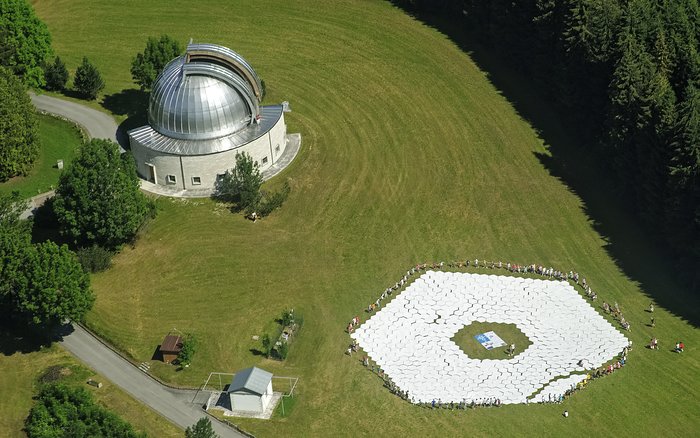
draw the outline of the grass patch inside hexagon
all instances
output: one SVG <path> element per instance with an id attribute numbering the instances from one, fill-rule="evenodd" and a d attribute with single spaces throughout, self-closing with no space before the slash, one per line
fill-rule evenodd
<path id="1" fill-rule="evenodd" d="M 507 353 L 510 344 L 515 344 L 515 355 L 520 354 L 532 344 L 528 337 L 514 324 L 483 322 L 474 322 L 461 328 L 451 339 L 467 356 L 473 359 L 505 360 L 510 358 Z M 478 342 L 475 336 L 489 332 L 490 330 L 497 334 L 507 345 L 488 350 Z"/>

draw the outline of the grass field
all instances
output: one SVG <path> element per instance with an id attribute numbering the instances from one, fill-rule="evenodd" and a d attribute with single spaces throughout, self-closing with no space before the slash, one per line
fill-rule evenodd
<path id="1" fill-rule="evenodd" d="M 148 408 L 145 407 L 105 379 L 82 366 L 67 352 L 56 346 L 29 352 L 12 351 L 14 341 L 5 333 L 0 333 L 0 367 L 3 371 L 0 376 L 0 437 L 20 437 L 25 436 L 22 430 L 26 418 L 33 403 L 32 397 L 38 392 L 38 379 L 50 366 L 61 366 L 71 371 L 62 381 L 70 384 L 81 385 L 88 389 L 99 403 L 131 423 L 137 431 L 144 431 L 153 437 L 181 437 L 183 432 Z M 91 378 L 104 384 L 98 389 L 84 383 Z"/>
<path id="2" fill-rule="evenodd" d="M 508 350 L 511 343 L 516 346 L 516 354 L 523 352 L 532 342 L 513 324 L 481 322 L 475 322 L 464 327 L 457 332 L 452 339 L 468 357 L 475 359 L 490 359 L 495 360 L 504 359 L 508 359 Z M 507 345 L 489 350 L 486 349 L 473 337 L 479 334 L 485 333 L 493 330 Z"/>
<path id="3" fill-rule="evenodd" d="M 56 187 L 61 172 L 56 166 L 57 160 L 63 159 L 65 167 L 71 162 L 82 140 L 79 130 L 71 123 L 46 115 L 38 115 L 39 126 L 40 152 L 29 175 L 22 177 L 17 177 L 0 184 L 0 193 L 8 193 L 14 191 L 19 191 L 23 197 L 28 198 L 48 191 Z"/>
<path id="4" fill-rule="evenodd" d="M 177 384 L 200 385 L 210 371 L 232 372 L 256 364 L 279 375 L 300 377 L 293 415 L 268 421 L 240 420 L 243 426 L 259 436 L 407 436 L 579 436 L 588 435 L 689 436 L 700 427 L 699 390 L 700 336 L 693 319 L 659 307 L 655 330 L 663 348 L 656 353 L 642 348 L 651 335 L 646 310 L 650 297 L 611 254 L 609 236 L 601 235 L 586 203 L 542 163 L 551 149 L 575 140 L 562 127 L 556 144 L 546 144 L 463 50 L 445 36 L 383 1 L 258 1 L 253 8 L 246 2 L 229 0 L 124 2 L 64 0 L 32 2 L 52 33 L 56 51 L 72 69 L 87 54 L 107 79 L 106 103 L 133 94 L 128 65 L 148 37 L 168 33 L 184 42 L 190 38 L 227 45 L 247 58 L 267 84 L 267 103 L 289 100 L 294 111 L 286 116 L 290 132 L 302 132 L 302 150 L 294 164 L 269 184 L 274 187 L 289 177 L 293 192 L 282 210 L 254 224 L 209 201 L 158 200 L 159 215 L 133 248 L 127 248 L 115 259 L 113 268 L 92 278 L 98 298 L 88 324 L 136 360 L 149 360 L 164 335 L 173 328 L 197 334 L 202 341 L 192 366 L 182 373 L 164 365 L 151 368 L 160 377 Z M 630 336 L 636 345 L 624 370 L 594 383 L 562 405 L 522 405 L 463 412 L 423 410 L 394 397 L 355 359 L 343 354 L 350 340 L 344 330 L 347 323 L 415 263 L 468 257 L 543 264 L 583 272 L 602 300 L 618 301 L 633 328 Z M 304 312 L 305 325 L 284 363 L 268 361 L 250 352 L 260 346 L 253 339 L 286 307 Z M 623 221 L 635 245 L 624 250 L 641 255 L 668 294 L 685 295 L 671 274 L 658 267 L 651 243 L 645 242 L 634 219 L 610 201 L 602 206 Z M 122 119 L 134 110 L 125 103 L 106 106 Z M 668 351 L 678 337 L 689 347 L 682 356 Z M 565 421 L 560 414 L 566 407 L 572 415 Z M 548 122 L 557 126 L 556 112 Z"/>

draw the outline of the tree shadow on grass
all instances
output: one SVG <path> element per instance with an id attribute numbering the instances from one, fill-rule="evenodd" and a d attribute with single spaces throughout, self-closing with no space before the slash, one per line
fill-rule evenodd
<path id="1" fill-rule="evenodd" d="M 119 126 L 117 130 L 117 140 L 122 147 L 127 150 L 129 149 L 128 131 L 147 124 L 147 111 L 149 99 L 149 94 L 141 89 L 125 89 L 117 93 L 104 96 L 101 105 L 113 114 L 128 116 Z"/>
<path id="2" fill-rule="evenodd" d="M 700 326 L 700 284 L 683 284 L 680 278 L 687 277 L 674 262 L 663 243 L 649 233 L 616 187 L 605 157 L 595 152 L 596 140 L 578 124 L 566 118 L 566 114 L 546 99 L 544 90 L 507 63 L 496 50 L 486 48 L 468 31 L 466 22 L 453 16 L 447 17 L 437 14 L 421 13 L 408 9 L 399 0 L 392 0 L 393 4 L 418 20 L 446 35 L 471 58 L 482 71 L 486 72 L 491 83 L 511 104 L 519 115 L 535 129 L 550 153 L 533 153 L 551 175 L 563 182 L 583 202 L 583 211 L 588 216 L 595 231 L 606 241 L 604 248 L 620 269 L 631 281 L 636 282 L 649 298 L 696 327 Z"/>
<path id="3" fill-rule="evenodd" d="M 82 100 L 87 100 L 83 94 L 73 89 L 67 88 L 65 88 L 59 91 L 63 96 L 65 96 L 71 98 Z"/>
<path id="4" fill-rule="evenodd" d="M 7 356 L 13 355 L 17 353 L 26 354 L 40 351 L 41 349 L 49 347 L 55 342 L 61 341 L 65 335 L 66 336 L 73 332 L 75 328 L 70 324 L 65 324 L 46 331 L 38 329 L 31 329 L 23 325 L 14 323 L 7 318 L 0 325 L 0 354 Z"/>

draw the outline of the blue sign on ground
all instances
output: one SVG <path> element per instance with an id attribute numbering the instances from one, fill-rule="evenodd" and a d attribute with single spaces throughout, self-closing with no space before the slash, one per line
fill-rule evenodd
<path id="1" fill-rule="evenodd" d="M 503 346 L 506 343 L 501 338 L 492 331 L 482 334 L 478 334 L 474 336 L 477 341 L 488 350 L 489 350 Z"/>

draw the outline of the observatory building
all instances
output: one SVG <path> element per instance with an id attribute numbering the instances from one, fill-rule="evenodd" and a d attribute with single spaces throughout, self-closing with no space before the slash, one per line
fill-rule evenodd
<path id="1" fill-rule="evenodd" d="M 251 66 L 240 55 L 225 47 L 211 44 L 189 44 L 184 55 L 177 57 L 166 66 L 153 84 L 148 110 L 148 125 L 128 131 L 130 146 L 140 175 L 144 180 L 179 191 L 198 193 L 211 193 L 218 177 L 235 166 L 236 153 L 248 153 L 258 164 L 261 172 L 274 165 L 286 149 L 287 139 L 283 105 L 260 106 L 263 91 L 261 81 Z"/>

